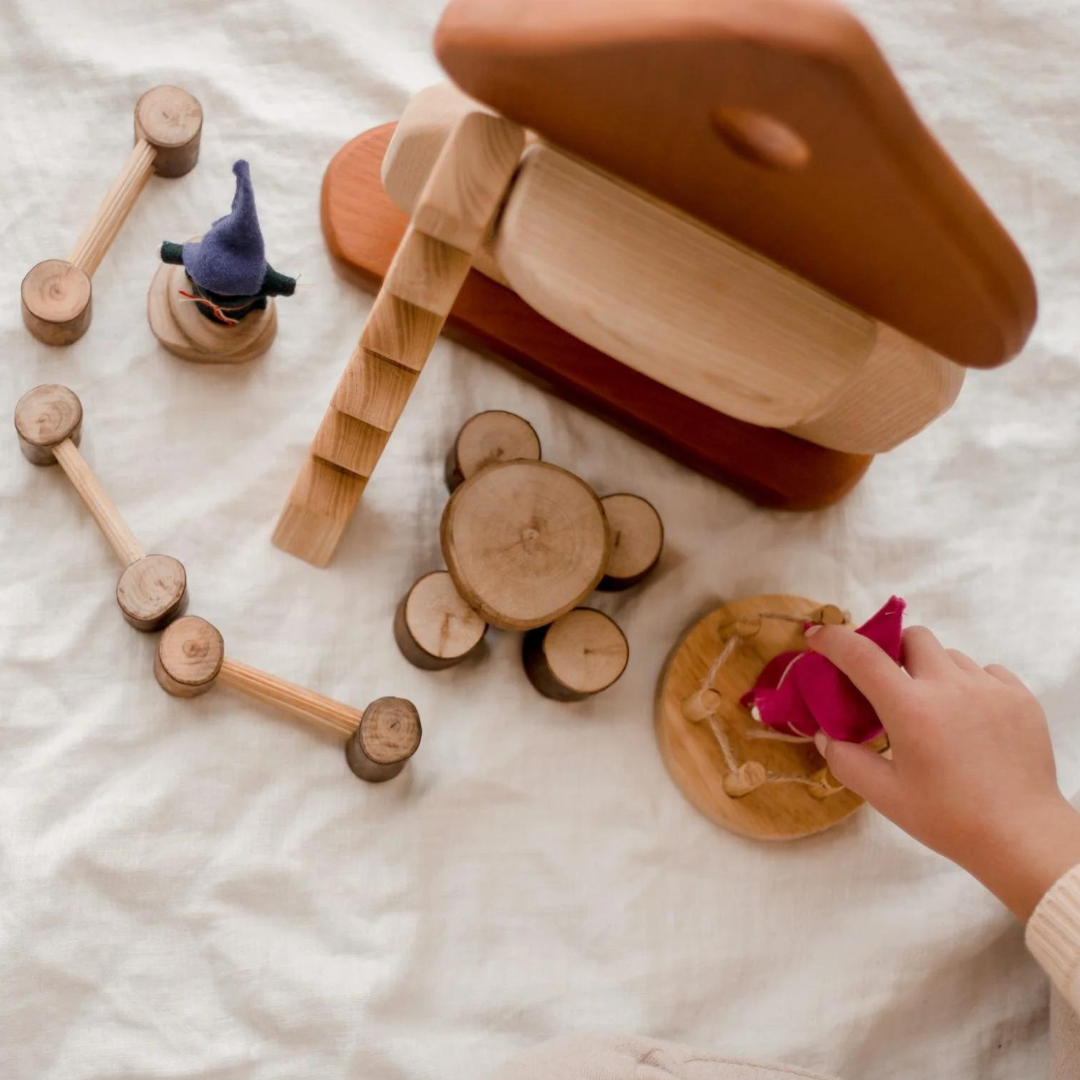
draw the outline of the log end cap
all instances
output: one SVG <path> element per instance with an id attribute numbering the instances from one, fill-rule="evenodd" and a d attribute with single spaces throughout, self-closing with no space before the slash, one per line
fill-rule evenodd
<path id="1" fill-rule="evenodd" d="M 118 605 L 124 617 L 135 629 L 145 632 L 154 632 L 167 626 L 182 614 L 187 602 L 187 583 L 185 567 L 176 559 L 164 554 L 149 554 L 137 560 L 126 568 L 119 579 L 116 592 Z"/>
<path id="2" fill-rule="evenodd" d="M 79 339 L 89 326 L 91 311 L 92 287 L 90 278 L 84 270 L 63 259 L 46 259 L 33 266 L 24 277 L 21 286 L 21 307 L 24 324 L 35 337 L 47 345 L 67 345 Z"/>
<path id="3" fill-rule="evenodd" d="M 405 698 L 385 697 L 372 702 L 364 711 L 360 725 L 346 743 L 346 759 L 353 772 L 362 779 L 375 782 L 389 779 L 397 775 L 419 747 L 422 735 L 421 721 L 416 706 Z"/>
<path id="4" fill-rule="evenodd" d="M 221 633 L 211 624 L 200 617 L 186 616 L 175 621 L 166 630 L 160 640 L 155 660 L 155 675 L 161 687 L 174 696 L 193 697 L 209 691 L 220 672 L 224 658 L 224 643 Z"/>
<path id="5" fill-rule="evenodd" d="M 80 439 L 83 412 L 80 400 L 70 388 L 57 384 L 43 384 L 27 392 L 17 403 L 14 416 L 15 427 L 23 454 L 34 464 L 44 465 L 56 463 L 53 448 L 68 438 L 77 445 Z"/>

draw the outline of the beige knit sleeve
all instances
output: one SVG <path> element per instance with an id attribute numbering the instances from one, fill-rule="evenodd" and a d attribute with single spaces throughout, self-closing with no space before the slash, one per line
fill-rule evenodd
<path id="1" fill-rule="evenodd" d="M 1080 1013 L 1080 864 L 1063 876 L 1050 888 L 1039 903 L 1027 924 L 1025 939 L 1030 951 L 1074 1010 Z"/>

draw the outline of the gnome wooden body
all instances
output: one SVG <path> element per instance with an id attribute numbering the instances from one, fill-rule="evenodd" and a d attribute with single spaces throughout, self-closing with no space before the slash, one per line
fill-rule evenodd
<path id="1" fill-rule="evenodd" d="M 229 214 L 215 221 L 205 236 L 183 243 L 164 241 L 160 251 L 162 263 L 152 281 L 148 298 L 148 318 L 155 335 L 166 348 L 185 359 L 219 363 L 238 363 L 259 357 L 270 346 L 276 333 L 275 296 L 292 296 L 297 281 L 277 271 L 266 261 L 264 240 L 260 228 L 248 162 L 240 160 L 232 166 L 237 185 Z"/>

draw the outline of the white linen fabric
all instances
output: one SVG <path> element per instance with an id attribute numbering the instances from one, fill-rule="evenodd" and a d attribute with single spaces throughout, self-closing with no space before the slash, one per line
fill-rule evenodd
<path id="1" fill-rule="evenodd" d="M 59 470 L 31 467 L 9 433 L 0 466 L 0 1069 L 3 1080 L 116 1078 L 474 1080 L 554 1036 L 631 1031 L 725 1056 L 784 1062 L 851 1080 L 1035 1078 L 1047 1070 L 1047 981 L 1024 951 L 1021 930 L 974 882 L 867 810 L 824 836 L 790 845 L 758 845 L 721 832 L 694 812 L 667 777 L 653 742 L 653 691 L 664 656 L 686 625 L 724 597 L 788 590 L 869 614 L 894 591 L 950 645 L 1018 670 L 1047 705 L 1067 789 L 1080 787 L 1077 537 L 1080 532 L 1080 4 L 1075 0 L 862 0 L 856 4 L 928 121 L 1022 244 L 1041 284 L 1041 323 L 1024 356 L 1002 371 L 972 374 L 952 414 L 880 461 L 842 505 L 808 516 L 763 511 L 467 349 L 440 341 L 331 569 L 315 570 L 270 546 L 273 524 L 372 300 L 335 274 L 318 231 L 321 171 L 347 138 L 398 115 L 412 93 L 440 77 L 429 43 L 442 1 L 0 0 L 0 398 L 9 414 L 21 392 L 49 380 L 69 384 L 85 403 L 84 453 L 148 550 L 175 554 L 189 569 L 193 611 L 218 625 L 233 656 L 360 706 L 385 693 L 413 698 L 426 725 L 421 751 L 399 780 L 368 787 L 346 770 L 341 747 L 223 689 L 189 702 L 164 696 L 150 672 L 156 639 L 133 632 L 114 609 L 115 559 Z M 661 569 L 640 589 L 595 600 L 629 635 L 630 669 L 610 692 L 571 707 L 539 698 L 522 674 L 517 635 L 492 633 L 486 659 L 433 675 L 400 658 L 390 634 L 394 606 L 416 576 L 440 565 L 441 459 L 461 422 L 486 407 L 515 410 L 535 423 L 548 459 L 577 470 L 601 492 L 636 490 L 661 509 L 669 543 Z M 145 297 L 162 239 L 184 240 L 228 209 L 235 158 L 250 160 L 270 262 L 302 283 L 279 307 L 280 334 L 266 357 L 236 369 L 191 365 L 162 351 L 145 321 Z M 182 180 L 152 179 L 94 279 L 94 325 L 76 345 L 58 350 L 33 341 L 20 323 L 18 281 L 36 260 L 66 255 L 128 151 L 135 97 L 161 81 L 190 88 L 206 108 L 201 163 Z"/>

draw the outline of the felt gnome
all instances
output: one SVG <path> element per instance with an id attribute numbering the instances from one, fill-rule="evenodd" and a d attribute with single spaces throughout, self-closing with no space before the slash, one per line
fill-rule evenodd
<path id="1" fill-rule="evenodd" d="M 245 160 L 239 160 L 233 165 L 236 187 L 230 213 L 216 220 L 203 239 L 182 244 L 165 240 L 160 250 L 163 263 L 183 265 L 193 291 L 183 298 L 193 301 L 203 316 L 227 326 L 233 326 L 253 311 L 264 310 L 270 297 L 293 295 L 297 281 L 274 270 L 266 261 L 264 243 L 258 220 L 249 166 Z"/>
<path id="2" fill-rule="evenodd" d="M 248 163 L 240 159 L 232 168 L 237 182 L 230 212 L 216 221 L 202 238 L 183 243 L 165 241 L 160 248 L 161 263 L 150 287 L 147 312 L 151 327 L 161 344 L 175 354 L 190 360 L 231 364 L 255 358 L 268 349 L 276 333 L 276 311 L 273 298 L 294 294 L 297 280 L 275 271 L 267 262 Z"/>

